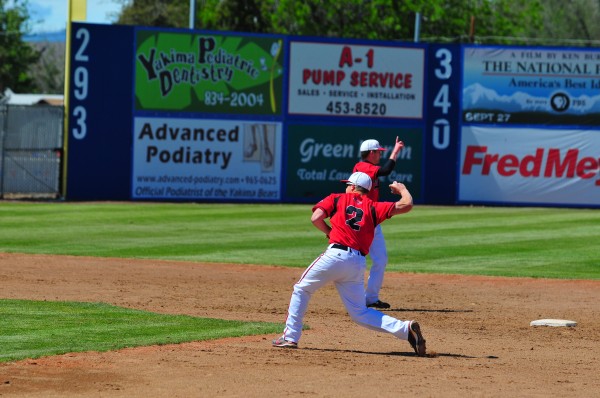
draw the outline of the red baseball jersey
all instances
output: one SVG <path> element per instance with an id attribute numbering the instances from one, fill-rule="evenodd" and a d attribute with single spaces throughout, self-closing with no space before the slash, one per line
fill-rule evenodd
<path id="1" fill-rule="evenodd" d="M 329 243 L 336 243 L 344 245 L 360 251 L 364 254 L 368 254 L 374 235 L 374 231 L 376 226 L 392 216 L 392 211 L 395 206 L 395 202 L 374 202 L 365 195 L 361 195 L 356 193 L 342 193 L 340 194 L 331 194 L 316 204 L 312 209 L 313 213 L 317 208 L 321 208 L 330 219 L 332 230 L 329 236 Z"/>
<path id="2" fill-rule="evenodd" d="M 369 198 L 376 202 L 379 200 L 379 188 L 380 182 L 377 176 L 380 166 L 364 161 L 359 161 L 354 167 L 353 172 L 362 172 L 366 174 L 371 177 L 372 183 L 372 187 L 368 194 Z"/>

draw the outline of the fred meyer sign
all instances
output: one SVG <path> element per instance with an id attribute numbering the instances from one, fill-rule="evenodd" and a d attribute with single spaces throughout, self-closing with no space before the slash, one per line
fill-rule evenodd
<path id="1" fill-rule="evenodd" d="M 464 127 L 461 142 L 462 147 L 459 197 L 460 201 L 523 203 L 533 204 L 600 205 L 600 160 L 598 156 L 600 152 L 600 134 L 596 131 L 489 128 L 481 127 Z"/>
<path id="2" fill-rule="evenodd" d="M 367 138 L 377 139 L 387 150 L 382 157 L 381 166 L 388 159 L 397 136 L 405 143 L 405 147 L 398 157 L 395 169 L 391 175 L 380 179 L 382 186 L 388 185 L 395 180 L 406 184 L 416 202 L 420 196 L 422 181 L 422 133 L 420 129 L 410 128 L 362 126 L 291 125 L 288 129 L 288 162 L 285 193 L 289 200 L 315 202 L 331 193 L 344 192 L 345 186 L 339 180 L 348 178 L 356 162 L 360 161 L 360 144 Z M 381 188 L 381 200 L 396 201 L 399 197 L 392 195 L 387 189 Z"/>

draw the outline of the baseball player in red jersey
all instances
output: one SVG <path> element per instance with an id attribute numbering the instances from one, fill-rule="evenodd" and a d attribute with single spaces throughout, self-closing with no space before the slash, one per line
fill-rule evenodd
<path id="1" fill-rule="evenodd" d="M 366 270 L 366 258 L 377 226 L 393 216 L 409 212 L 413 205 L 411 194 L 404 185 L 395 181 L 389 186 L 393 193 L 402 196 L 398 202 L 375 202 L 368 198 L 367 194 L 372 187 L 372 179 L 363 172 L 355 172 L 346 180 L 341 180 L 347 184 L 345 193 L 329 195 L 314 206 L 311 220 L 314 226 L 323 232 L 329 239 L 328 247 L 304 272 L 299 281 L 295 284 L 289 306 L 285 329 L 282 336 L 271 342 L 274 347 L 297 348 L 302 332 L 303 321 L 311 296 L 316 290 L 330 282 L 334 283 L 344 305 L 352 319 L 361 326 L 377 331 L 390 333 L 400 339 L 407 340 L 418 355 L 423 356 L 426 352 L 426 344 L 417 321 L 402 321 L 387 315 L 375 309 L 367 307 L 365 301 L 364 274 Z M 325 220 L 330 219 L 330 226 Z"/>
<path id="2" fill-rule="evenodd" d="M 361 161 L 354 166 L 353 172 L 362 172 L 368 175 L 372 179 L 373 188 L 368 192 L 368 197 L 376 203 L 379 199 L 379 177 L 388 176 L 394 169 L 397 157 L 404 146 L 403 142 L 396 137 L 396 142 L 389 158 L 383 166 L 379 166 L 382 155 L 386 149 L 382 147 L 377 140 L 371 139 L 366 140 L 362 143 L 360 148 L 361 156 Z M 383 283 L 384 275 L 388 260 L 386 244 L 381 227 L 378 225 L 375 230 L 375 234 L 369 251 L 372 262 L 365 294 L 365 299 L 367 306 L 381 309 L 390 308 L 390 304 L 379 299 L 379 293 Z"/>

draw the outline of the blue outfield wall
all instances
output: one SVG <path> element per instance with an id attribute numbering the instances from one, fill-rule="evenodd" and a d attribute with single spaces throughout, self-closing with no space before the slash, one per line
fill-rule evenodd
<path id="1" fill-rule="evenodd" d="M 66 200 L 130 200 L 130 185 L 132 160 L 131 156 L 132 138 L 131 130 L 132 118 L 132 104 L 133 69 L 131 56 L 133 52 L 133 28 L 128 26 L 83 24 L 73 24 L 71 42 L 71 74 L 69 78 L 68 111 L 66 186 Z"/>
<path id="2" fill-rule="evenodd" d="M 600 207 L 598 173 L 597 116 L 593 94 L 599 88 L 598 53 L 591 50 L 491 47 L 353 40 L 73 23 L 71 33 L 66 182 L 66 200 L 134 200 L 222 202 L 314 203 L 329 193 L 343 189 L 338 180 L 347 177 L 360 154 L 358 149 L 363 139 L 374 138 L 391 150 L 397 135 L 405 144 L 393 175 L 381 182 L 402 181 L 411 189 L 416 203 L 448 205 L 467 204 L 566 206 Z M 383 200 L 395 199 L 383 189 Z"/>
<path id="3" fill-rule="evenodd" d="M 425 176 L 424 194 L 425 202 L 429 204 L 454 204 L 456 200 L 457 189 L 458 153 L 460 132 L 459 128 L 460 88 L 460 76 L 461 68 L 460 47 L 456 45 L 439 45 L 433 44 L 428 47 L 427 83 L 426 130 L 425 128 L 424 163 Z"/>

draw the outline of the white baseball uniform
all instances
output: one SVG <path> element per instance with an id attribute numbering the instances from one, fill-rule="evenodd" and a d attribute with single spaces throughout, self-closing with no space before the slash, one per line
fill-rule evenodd
<path id="1" fill-rule="evenodd" d="M 374 202 L 365 195 L 354 193 L 329 195 L 313 207 L 313 212 L 319 207 L 330 219 L 332 229 L 329 235 L 330 245 L 305 271 L 298 282 L 294 286 L 283 336 L 285 340 L 297 343 L 301 337 L 303 321 L 312 294 L 327 283 L 334 283 L 344 305 L 352 319 L 360 325 L 373 330 L 390 333 L 403 340 L 408 340 L 410 321 L 401 321 L 365 305 L 364 274 L 367 266 L 365 256 L 369 251 L 375 232 L 375 227 L 393 215 L 395 202 Z"/>

